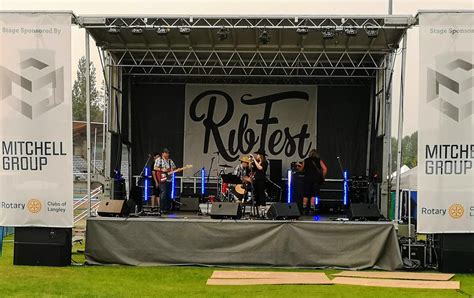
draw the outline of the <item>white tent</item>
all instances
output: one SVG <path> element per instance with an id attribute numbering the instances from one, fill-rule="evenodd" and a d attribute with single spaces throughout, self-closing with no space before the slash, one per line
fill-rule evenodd
<path id="1" fill-rule="evenodd" d="M 413 168 L 408 170 L 409 171 L 402 172 L 400 182 L 400 189 L 415 190 L 417 190 L 417 166 Z"/>

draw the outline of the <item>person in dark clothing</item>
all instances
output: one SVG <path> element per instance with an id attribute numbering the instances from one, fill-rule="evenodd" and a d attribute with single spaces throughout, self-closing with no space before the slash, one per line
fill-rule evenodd
<path id="1" fill-rule="evenodd" d="M 266 172 L 268 167 L 268 163 L 265 157 L 266 155 L 265 150 L 259 149 L 255 154 L 255 156 L 251 158 L 252 169 L 253 183 L 253 188 L 255 200 L 257 208 L 257 213 L 260 206 L 265 206 L 266 202 L 265 188 L 266 180 Z"/>
<path id="2" fill-rule="evenodd" d="M 302 167 L 304 171 L 304 186 L 303 209 L 304 213 L 307 213 L 309 208 L 314 208 L 315 204 L 315 198 L 320 196 L 320 187 L 322 183 L 323 183 L 327 173 L 327 167 L 323 161 L 320 157 L 319 153 L 316 149 L 312 149 L 309 153 L 307 158 L 303 162 Z M 309 207 L 308 204 L 309 198 L 311 199 Z"/>

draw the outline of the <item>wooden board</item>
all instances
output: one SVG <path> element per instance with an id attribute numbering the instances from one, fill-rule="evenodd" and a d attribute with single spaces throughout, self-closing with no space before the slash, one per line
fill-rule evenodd
<path id="1" fill-rule="evenodd" d="M 207 285 L 296 285 L 301 284 L 299 285 L 305 284 L 318 285 L 316 284 L 323 285 L 328 285 L 333 283 L 329 280 L 319 280 L 314 278 L 294 279 L 296 278 L 284 279 L 266 278 L 244 279 L 234 279 L 228 278 L 218 279 L 211 278 L 207 280 Z"/>
<path id="2" fill-rule="evenodd" d="M 303 279 L 312 278 L 318 280 L 330 282 L 330 280 L 324 273 L 310 272 L 282 272 L 260 271 L 214 271 L 211 277 L 213 279 L 274 279 L 305 278 Z"/>
<path id="3" fill-rule="evenodd" d="M 454 274 L 432 273 L 426 273 L 404 272 L 377 272 L 371 271 L 373 272 L 367 271 L 343 271 L 337 274 L 333 274 L 334 276 L 349 277 L 375 278 L 391 279 L 414 280 L 420 280 L 443 281 L 447 281 L 454 277 Z"/>
<path id="4" fill-rule="evenodd" d="M 409 280 L 387 279 L 375 279 L 359 278 L 341 277 L 337 277 L 331 281 L 335 283 L 333 284 L 350 285 L 368 286 L 379 287 L 410 288 L 431 289 L 460 289 L 460 285 L 459 281 L 431 281 Z"/>

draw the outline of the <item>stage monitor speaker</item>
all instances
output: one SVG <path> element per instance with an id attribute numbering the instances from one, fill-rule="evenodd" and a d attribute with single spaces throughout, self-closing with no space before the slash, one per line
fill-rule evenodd
<path id="1" fill-rule="evenodd" d="M 348 216 L 350 220 L 359 220 L 378 221 L 381 217 L 380 211 L 379 210 L 376 204 L 362 203 L 352 203 L 354 204 L 350 204 L 348 213 L 349 212 Z"/>
<path id="2" fill-rule="evenodd" d="M 242 216 L 242 209 L 240 204 L 228 202 L 214 202 L 212 205 L 210 213 L 211 218 L 216 219 L 240 219 Z"/>
<path id="3" fill-rule="evenodd" d="M 270 207 L 267 212 L 267 218 L 276 220 L 287 219 L 298 219 L 300 216 L 300 211 L 297 204 L 295 203 L 275 203 L 270 206 Z"/>
<path id="4" fill-rule="evenodd" d="M 199 198 L 193 197 L 184 197 L 180 198 L 180 200 L 181 205 L 180 206 L 180 211 L 196 211 L 196 212 L 200 211 L 199 204 Z"/>
<path id="5" fill-rule="evenodd" d="M 98 215 L 100 216 L 107 217 L 122 216 L 125 208 L 125 201 L 123 200 L 103 200 L 105 201 L 101 201 L 98 210 Z"/>
<path id="6" fill-rule="evenodd" d="M 56 228 L 34 227 L 15 227 L 14 242 L 14 257 L 13 264 L 16 265 L 41 266 L 69 266 L 71 263 L 72 237 L 72 228 Z"/>
<path id="7" fill-rule="evenodd" d="M 447 273 L 474 273 L 474 234 L 461 233 L 459 234 L 440 234 L 439 239 L 439 271 Z"/>

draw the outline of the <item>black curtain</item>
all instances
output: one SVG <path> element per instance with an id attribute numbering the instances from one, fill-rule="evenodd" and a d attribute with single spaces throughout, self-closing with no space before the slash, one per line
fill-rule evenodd
<path id="1" fill-rule="evenodd" d="M 349 176 L 360 175 L 365 175 L 367 155 L 368 121 L 371 90 L 370 86 L 358 85 L 360 86 L 318 86 L 317 136 L 317 142 L 321 157 L 328 167 L 328 174 L 327 178 L 342 178 L 342 176 L 337 159 L 339 155 L 343 168 L 348 170 Z"/>
<path id="2" fill-rule="evenodd" d="M 185 86 L 181 84 L 158 84 L 132 83 L 131 102 L 132 128 L 132 169 L 133 175 L 139 175 L 149 155 L 156 151 L 161 152 L 162 148 L 167 147 L 171 152 L 171 157 L 178 167 L 183 164 L 184 115 Z"/>

